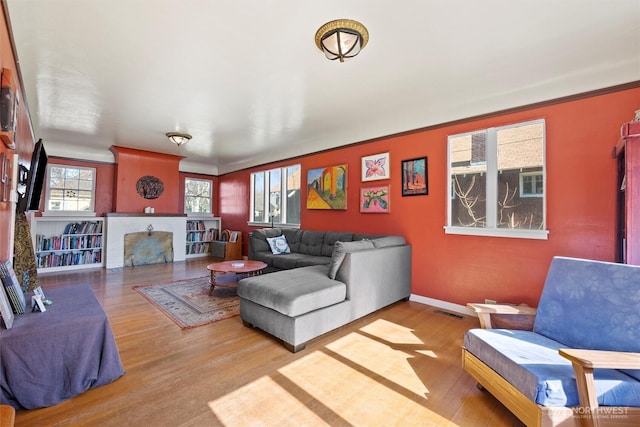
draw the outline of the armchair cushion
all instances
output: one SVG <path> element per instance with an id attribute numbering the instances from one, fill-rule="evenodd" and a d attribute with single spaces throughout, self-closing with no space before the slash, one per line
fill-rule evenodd
<path id="1" fill-rule="evenodd" d="M 465 348 L 513 385 L 532 401 L 545 406 L 576 406 L 580 404 L 572 363 L 558 354 L 558 349 L 566 346 L 548 338 L 530 331 L 495 329 L 472 329 L 465 336 Z M 640 382 L 620 371 L 611 369 L 594 369 L 596 390 L 599 404 L 603 406 L 637 406 L 640 401 Z"/>
<path id="2" fill-rule="evenodd" d="M 640 266 L 625 265 L 623 269 L 619 264 L 589 260 L 584 260 L 556 257 L 553 261 L 548 273 L 535 320 L 533 331 L 563 343 L 565 347 L 633 352 L 640 352 L 640 311 L 637 306 L 640 301 L 640 286 L 631 285 L 640 283 Z"/>

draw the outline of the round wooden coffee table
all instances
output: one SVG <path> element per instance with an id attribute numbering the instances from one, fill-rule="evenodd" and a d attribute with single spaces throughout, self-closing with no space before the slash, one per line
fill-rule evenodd
<path id="1" fill-rule="evenodd" d="M 235 287 L 237 283 L 235 282 L 216 283 L 216 279 L 218 274 L 230 274 L 228 273 L 242 274 L 246 276 L 252 276 L 261 274 L 263 269 L 267 267 L 266 263 L 260 261 L 250 260 L 234 260 L 214 263 L 207 265 L 207 268 L 210 272 L 210 289 L 209 293 L 212 294 L 216 286 L 221 287 Z"/>

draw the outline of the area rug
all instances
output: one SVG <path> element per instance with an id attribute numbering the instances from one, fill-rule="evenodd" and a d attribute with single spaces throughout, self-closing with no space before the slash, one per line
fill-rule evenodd
<path id="1" fill-rule="evenodd" d="M 162 284 L 152 285 L 138 285 L 133 288 L 171 319 L 183 329 L 193 328 L 239 315 L 239 300 L 235 288 L 223 287 L 215 288 L 213 295 L 209 295 L 209 276 Z M 235 280 L 235 276 L 227 279 L 223 275 L 221 279 Z"/>

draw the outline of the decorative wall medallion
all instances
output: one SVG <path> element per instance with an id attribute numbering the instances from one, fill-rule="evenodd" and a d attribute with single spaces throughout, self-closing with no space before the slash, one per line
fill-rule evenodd
<path id="1" fill-rule="evenodd" d="M 162 181 L 156 177 L 147 175 L 142 177 L 137 181 L 136 186 L 137 193 L 142 197 L 146 199 L 156 199 L 161 196 L 164 190 L 164 186 Z"/>

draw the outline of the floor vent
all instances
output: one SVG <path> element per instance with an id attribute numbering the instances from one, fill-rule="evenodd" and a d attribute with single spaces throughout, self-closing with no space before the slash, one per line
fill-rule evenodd
<path id="1" fill-rule="evenodd" d="M 458 314 L 453 313 L 444 311 L 442 310 L 435 310 L 434 312 L 436 313 L 445 315 L 459 319 L 463 319 L 463 316 Z"/>

